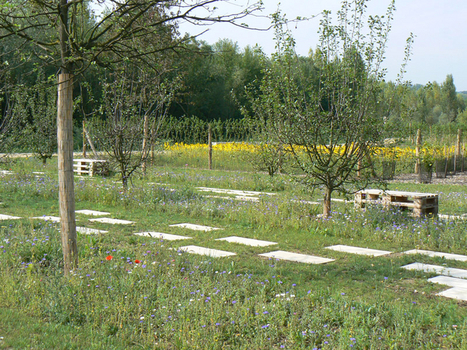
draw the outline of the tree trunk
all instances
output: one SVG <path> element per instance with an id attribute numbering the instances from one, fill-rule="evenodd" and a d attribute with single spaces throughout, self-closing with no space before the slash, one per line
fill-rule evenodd
<path id="1" fill-rule="evenodd" d="M 72 119 L 73 107 L 73 78 L 71 74 L 60 74 L 58 78 L 59 82 L 58 87 L 57 116 L 58 161 L 59 193 L 59 201 L 61 225 L 61 232 L 62 248 L 64 260 L 64 271 L 65 275 L 78 266 L 77 238 L 76 233 L 75 210 L 73 167 L 73 123 Z"/>
<path id="2" fill-rule="evenodd" d="M 331 195 L 332 191 L 330 188 L 326 188 L 323 202 L 323 217 L 327 217 L 326 218 L 331 216 Z"/>

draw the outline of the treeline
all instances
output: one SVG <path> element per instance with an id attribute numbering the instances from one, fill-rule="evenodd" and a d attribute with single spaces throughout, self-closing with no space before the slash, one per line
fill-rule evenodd
<path id="1" fill-rule="evenodd" d="M 271 65 L 271 57 L 266 56 L 259 47 L 240 48 L 238 44 L 226 39 L 213 44 L 190 38 L 180 36 L 174 28 L 167 25 L 161 32 L 159 42 L 135 41 L 136 46 L 154 45 L 154 55 L 144 57 L 144 63 L 152 67 L 151 74 L 143 66 L 143 61 L 138 59 L 124 60 L 118 64 L 114 64 L 110 55 L 92 63 L 75 78 L 74 92 L 75 100 L 74 114 L 76 149 L 81 144 L 82 126 L 96 119 L 109 119 L 115 106 L 134 105 L 126 113 L 135 114 L 142 119 L 144 115 L 160 113 L 149 108 L 151 96 L 158 96 L 163 92 L 170 95 L 170 103 L 165 103 L 167 117 L 161 125 L 168 129 L 157 134 L 177 142 L 205 142 L 209 123 L 212 129 L 214 141 L 247 140 L 250 136 L 250 129 L 244 115 L 251 115 L 251 94 L 260 93 L 261 81 Z M 27 150 L 39 145 L 37 152 L 46 157 L 57 148 L 55 142 L 42 142 L 56 137 L 55 129 L 56 65 L 47 55 L 18 37 L 1 35 L 0 54 L 1 59 L 0 80 L 0 110 L 1 114 L 0 145 L 5 151 L 10 148 Z M 432 82 L 424 86 L 395 84 L 391 82 L 381 83 L 379 100 L 381 107 L 379 116 L 386 126 L 387 137 L 401 137 L 420 128 L 434 134 L 453 133 L 459 128 L 467 129 L 466 94 L 457 93 L 453 77 L 449 74 L 443 83 Z M 109 102 L 108 88 L 119 79 L 134 80 L 134 84 L 128 87 L 133 102 Z M 317 74 L 317 52 L 310 51 L 308 56 L 298 58 L 304 74 L 308 76 L 309 84 L 320 84 Z M 82 19 L 84 27 L 95 20 L 90 11 Z M 157 51 L 160 42 L 173 49 Z M 41 25 L 34 30 L 43 31 L 46 37 L 49 29 Z M 160 87 L 157 91 L 149 92 L 155 83 Z M 250 95 L 247 99 L 246 88 Z"/>

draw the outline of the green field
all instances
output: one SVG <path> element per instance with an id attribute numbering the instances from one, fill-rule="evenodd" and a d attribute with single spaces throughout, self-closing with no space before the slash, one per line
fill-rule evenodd
<path id="1" fill-rule="evenodd" d="M 215 170 L 203 170 L 202 160 L 183 159 L 181 154 L 173 162 L 170 154 L 161 154 L 145 176 L 134 177 L 127 192 L 122 191 L 117 177 L 75 178 L 76 208 L 111 212 L 109 217 L 134 221 L 132 225 L 112 225 L 90 222 L 88 216 L 77 214 L 77 225 L 110 231 L 99 235 L 78 234 L 79 268 L 64 278 L 58 224 L 29 217 L 46 215 L 59 216 L 56 159 L 45 166 L 33 158 L 17 160 L 2 167 L 15 173 L 3 177 L 0 184 L 2 205 L 0 214 L 19 216 L 24 219 L 0 221 L 0 348 L 13 349 L 356 349 L 467 349 L 467 304 L 435 295 L 449 287 L 426 282 L 433 274 L 403 270 L 401 266 L 417 262 L 467 269 L 467 263 L 418 255 L 401 255 L 404 250 L 419 249 L 466 254 L 466 222 L 414 219 L 406 213 L 371 207 L 365 211 L 355 210 L 352 203 L 333 202 L 333 218 L 320 219 L 321 206 L 300 202 L 321 200 L 320 189 L 310 193 L 286 175 L 270 176 L 253 172 L 242 157 L 215 158 Z M 460 185 L 394 184 L 388 188 L 440 193 L 440 213 L 453 215 L 467 212 L 467 189 Z M 328 264 L 312 265 L 262 258 L 257 254 L 280 250 L 336 259 Z M 272 192 L 276 195 L 261 195 L 258 202 L 235 200 L 234 196 L 196 190 L 201 187 Z M 393 251 L 391 255 L 380 257 L 359 256 L 329 250 L 324 247 L 339 244 Z M 184 253 L 176 248 L 187 244 L 235 252 L 236 257 L 212 258 Z M 229 235 L 278 242 L 273 247 L 254 247 L 214 240 Z M 185 241 L 168 241 L 132 235 L 143 231 L 154 231 L 193 237 Z M 186 222 L 223 228 L 212 232 L 194 231 L 168 225 Z M 45 175 L 33 175 L 32 171 L 43 171 Z"/>

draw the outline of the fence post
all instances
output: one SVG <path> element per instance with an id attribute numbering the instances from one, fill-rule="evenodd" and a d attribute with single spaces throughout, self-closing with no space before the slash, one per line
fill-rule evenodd
<path id="1" fill-rule="evenodd" d="M 462 130 L 460 129 L 458 129 L 456 147 L 455 151 L 454 166 L 454 172 L 455 174 L 458 170 L 459 171 L 457 164 L 461 157 L 461 148 Z"/>
<path id="2" fill-rule="evenodd" d="M 86 145 L 85 128 L 85 121 L 83 118 L 82 125 L 83 129 L 82 133 L 83 143 L 83 158 L 86 158 Z"/>
<path id="3" fill-rule="evenodd" d="M 415 173 L 418 174 L 420 169 L 420 149 L 422 141 L 421 130 L 419 129 L 417 130 L 416 147 L 416 160 L 415 169 Z"/>
<path id="4" fill-rule="evenodd" d="M 212 138 L 211 125 L 209 122 L 208 127 L 208 166 L 209 170 L 212 170 Z"/>

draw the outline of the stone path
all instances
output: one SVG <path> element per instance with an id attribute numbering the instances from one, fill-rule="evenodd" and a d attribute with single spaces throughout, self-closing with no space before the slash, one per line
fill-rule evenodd
<path id="1" fill-rule="evenodd" d="M 414 249 L 415 250 L 410 250 L 402 253 L 405 254 L 417 254 L 426 255 L 432 257 L 439 257 L 444 258 L 449 260 L 466 261 L 467 261 L 467 256 L 465 255 L 447 253 L 430 251 L 426 250 L 422 250 Z"/>
<path id="2" fill-rule="evenodd" d="M 178 224 L 173 224 L 168 226 L 171 227 L 178 227 L 190 229 L 192 230 L 203 231 L 221 230 L 221 228 L 212 227 L 208 226 L 192 224 L 188 223 L 182 223 Z"/>
<path id="3" fill-rule="evenodd" d="M 281 260 L 285 260 L 303 263 L 314 264 L 321 264 L 331 262 L 335 260 L 326 258 L 309 255 L 294 253 L 278 250 L 279 251 L 268 252 L 270 253 L 259 254 L 259 256 L 277 259 Z"/>
<path id="4" fill-rule="evenodd" d="M 21 217 L 13 216 L 8 215 L 0 214 L 0 221 L 5 220 L 12 220 L 21 219 Z"/>
<path id="5" fill-rule="evenodd" d="M 279 243 L 267 241 L 254 239 L 239 237 L 235 236 L 231 236 L 229 237 L 215 239 L 217 240 L 226 241 L 230 243 L 237 243 L 252 246 L 260 246 L 260 247 L 278 244 Z"/>
<path id="6" fill-rule="evenodd" d="M 76 229 L 76 231 L 82 234 L 95 234 L 108 233 L 108 231 L 95 229 L 91 228 L 81 227 L 77 226 Z"/>
<path id="7" fill-rule="evenodd" d="M 60 222 L 60 217 L 53 216 L 49 216 L 43 215 L 45 216 L 36 217 L 32 217 L 32 219 L 39 219 L 49 221 L 56 222 Z"/>
<path id="8" fill-rule="evenodd" d="M 134 223 L 133 221 L 117 219 L 107 218 L 98 218 L 94 219 L 89 219 L 89 221 L 94 222 L 106 223 L 110 224 L 114 224 L 129 225 Z"/>
<path id="9" fill-rule="evenodd" d="M 134 235 L 149 237 L 165 240 L 177 240 L 192 239 L 192 237 L 183 236 L 171 234 L 156 232 L 137 232 L 139 233 L 134 233 Z"/>
<path id="10" fill-rule="evenodd" d="M 273 196 L 277 194 L 273 193 L 264 192 L 256 191 L 245 191 L 241 190 L 223 189 L 218 188 L 200 187 L 196 187 L 199 191 L 206 192 L 210 192 L 224 194 L 229 194 L 239 196 L 250 196 L 248 197 L 255 196 L 266 195 Z"/>
<path id="11" fill-rule="evenodd" d="M 438 214 L 438 219 L 441 220 L 467 220 L 467 216 L 460 216 L 452 215 Z"/>
<path id="12" fill-rule="evenodd" d="M 387 251 L 372 249 L 342 245 L 336 245 L 332 246 L 326 247 L 324 248 L 336 251 L 354 254 L 372 256 L 380 256 L 387 255 L 392 253 L 391 251 Z"/>
<path id="13" fill-rule="evenodd" d="M 86 215 L 97 216 L 111 215 L 110 214 L 109 212 L 104 212 L 92 210 L 88 210 L 84 209 L 85 210 L 76 210 L 75 213 Z"/>
<path id="14" fill-rule="evenodd" d="M 223 257 L 234 256 L 237 254 L 235 253 L 213 249 L 201 247 L 193 245 L 191 245 L 187 246 L 179 247 L 179 249 L 188 253 L 196 254 L 200 255 L 204 255 L 212 257 Z"/>
<path id="15" fill-rule="evenodd" d="M 442 266 L 427 264 L 415 262 L 416 263 L 409 264 L 401 267 L 408 270 L 414 270 L 421 271 L 429 273 L 436 273 L 441 275 L 467 279 L 467 270 L 455 268 L 451 268 Z"/>

